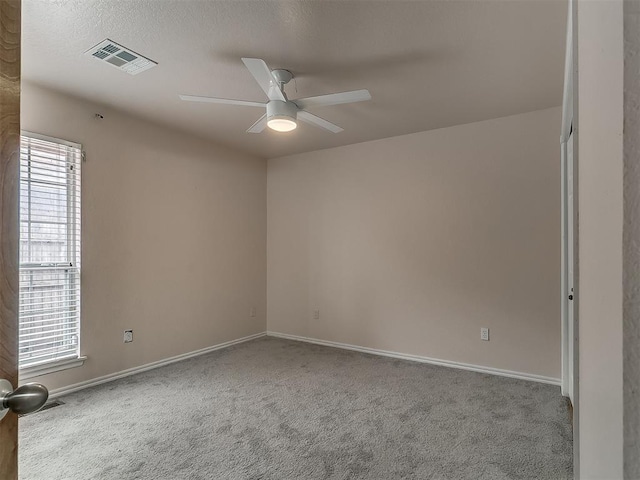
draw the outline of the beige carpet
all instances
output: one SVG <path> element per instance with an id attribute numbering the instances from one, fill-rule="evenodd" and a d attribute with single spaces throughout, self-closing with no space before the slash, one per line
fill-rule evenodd
<path id="1" fill-rule="evenodd" d="M 20 419 L 20 476 L 21 480 L 228 479 L 377 479 L 572 479 L 572 438 L 566 405 L 558 387 L 447 368 L 380 357 L 273 338 L 264 338 L 62 397 L 66 404 Z"/>

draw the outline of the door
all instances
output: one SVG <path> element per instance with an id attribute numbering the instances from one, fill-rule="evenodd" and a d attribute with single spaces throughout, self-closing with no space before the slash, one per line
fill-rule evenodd
<path id="1" fill-rule="evenodd" d="M 575 264 L 575 247 L 577 238 L 575 226 L 576 222 L 576 215 L 574 197 L 575 186 L 574 131 L 574 95 L 573 80 L 575 67 L 573 50 L 574 46 L 573 37 L 573 1 L 570 0 L 568 7 L 564 86 L 562 119 L 560 140 L 561 144 L 561 293 L 561 354 L 562 380 L 561 384 L 562 394 L 570 399 L 574 405 L 575 380 L 574 375 L 576 346 L 574 337 L 577 332 L 575 326 L 574 298 Z"/>
<path id="2" fill-rule="evenodd" d="M 574 403 L 574 394 L 575 346 L 576 342 L 574 286 L 575 276 L 575 242 L 576 244 L 574 185 L 575 185 L 573 145 L 574 137 L 572 132 L 566 142 L 562 144 L 562 160 L 561 164 L 562 176 L 562 284 L 561 292 L 562 310 L 562 393 Z"/>
<path id="3" fill-rule="evenodd" d="M 562 394 L 573 401 L 574 335 L 574 267 L 574 199 L 573 134 L 566 141 L 561 144 L 561 234 L 562 241 L 561 254 L 561 311 L 562 333 Z"/>
<path id="4" fill-rule="evenodd" d="M 0 480 L 18 480 L 18 415 L 36 411 L 44 405 L 48 397 L 48 390 L 40 384 L 31 383 L 18 387 L 18 321 L 19 289 L 19 186 L 20 142 L 21 0 L 0 0 Z"/>
<path id="5" fill-rule="evenodd" d="M 574 208 L 574 168 L 573 145 L 573 133 L 570 134 L 566 146 L 566 230 L 567 234 L 566 259 L 566 298 L 562 300 L 567 303 L 567 342 L 567 395 L 573 403 L 574 397 L 574 354 L 575 334 L 574 293 L 574 281 L 575 277 L 574 268 L 575 260 L 574 255 L 575 247 L 575 232 L 574 227 L 575 223 Z"/>
<path id="6" fill-rule="evenodd" d="M 18 258 L 19 239 L 18 222 L 19 180 L 20 100 L 20 47 L 21 5 L 20 0 L 1 0 L 0 5 L 0 204 L 0 365 L 0 377 L 9 381 L 13 387 L 17 386 L 18 282 Z M 11 480 L 17 478 L 17 438 L 18 416 L 10 411 L 0 422 L 0 478 Z"/>

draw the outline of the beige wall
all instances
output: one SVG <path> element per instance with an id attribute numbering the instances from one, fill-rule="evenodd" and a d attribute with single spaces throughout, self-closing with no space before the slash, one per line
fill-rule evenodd
<path id="1" fill-rule="evenodd" d="M 560 107 L 504 118 L 275 159 L 268 161 L 268 238 L 268 330 L 557 378 L 560 374 L 560 160 L 559 155 Z M 491 328 L 491 342 L 480 341 L 480 326 Z M 313 320 L 313 310 L 320 310 L 320 320 Z"/>
<path id="2" fill-rule="evenodd" d="M 23 91 L 23 129 L 82 143 L 89 159 L 83 166 L 83 280 L 82 353 L 89 357 L 85 366 L 37 378 L 53 389 L 266 330 L 266 243 L 268 250 L 268 302 L 269 330 L 551 377 L 560 377 L 559 267 L 559 108 L 289 157 L 269 160 L 267 177 L 266 161 L 226 150 L 212 144 L 99 106 L 27 84 Z M 479 340 L 480 326 L 491 328 L 491 342 Z M 123 329 L 134 329 L 134 343 L 122 343 Z M 250 306 L 257 306 L 257 318 L 249 318 Z M 312 320 L 314 309 L 320 309 L 320 320 Z M 104 121 L 93 118 L 96 111 L 105 115 Z"/>
<path id="3" fill-rule="evenodd" d="M 26 84 L 22 93 L 22 129 L 82 143 L 89 159 L 82 166 L 82 353 L 89 357 L 84 366 L 37 378 L 50 388 L 60 387 L 264 331 L 266 323 L 266 206 L 266 161 L 228 151 L 210 143 L 111 110 Z M 123 330 L 134 329 L 134 343 L 123 344 Z M 256 319 L 249 316 L 252 305 L 258 310 Z M 103 113 L 104 120 L 94 119 L 95 112 Z"/>
<path id="4" fill-rule="evenodd" d="M 579 249 L 579 287 L 576 297 L 579 303 L 579 472 L 582 479 L 620 479 L 623 475 L 623 382 L 622 288 L 623 162 L 623 4 L 621 0 L 597 1 L 581 1 L 577 2 L 578 66 L 578 103 Z"/>

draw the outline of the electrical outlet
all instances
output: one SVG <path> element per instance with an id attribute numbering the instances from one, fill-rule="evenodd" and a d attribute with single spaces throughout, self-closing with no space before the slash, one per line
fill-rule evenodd
<path id="1" fill-rule="evenodd" d="M 313 315 L 313 319 L 315 320 L 319 320 L 320 318 L 320 311 L 318 310 L 314 310 Z"/>
<path id="2" fill-rule="evenodd" d="M 250 310 L 250 317 L 256 317 L 256 307 L 251 307 Z"/>
<path id="3" fill-rule="evenodd" d="M 124 333 L 124 343 L 131 343 L 133 340 L 133 330 L 125 330 Z"/>
<path id="4" fill-rule="evenodd" d="M 482 329 L 481 327 L 481 340 L 485 341 L 489 341 L 489 328 L 487 328 L 483 327 Z"/>

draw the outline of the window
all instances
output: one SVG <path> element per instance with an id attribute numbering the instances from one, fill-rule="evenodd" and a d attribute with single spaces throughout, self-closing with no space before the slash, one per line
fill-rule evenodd
<path id="1" fill-rule="evenodd" d="M 80 306 L 80 192 L 81 146 L 76 144 L 38 135 L 22 133 L 20 156 L 20 225 L 19 306 L 19 367 L 23 376 L 23 370 L 31 371 L 79 358 Z"/>

